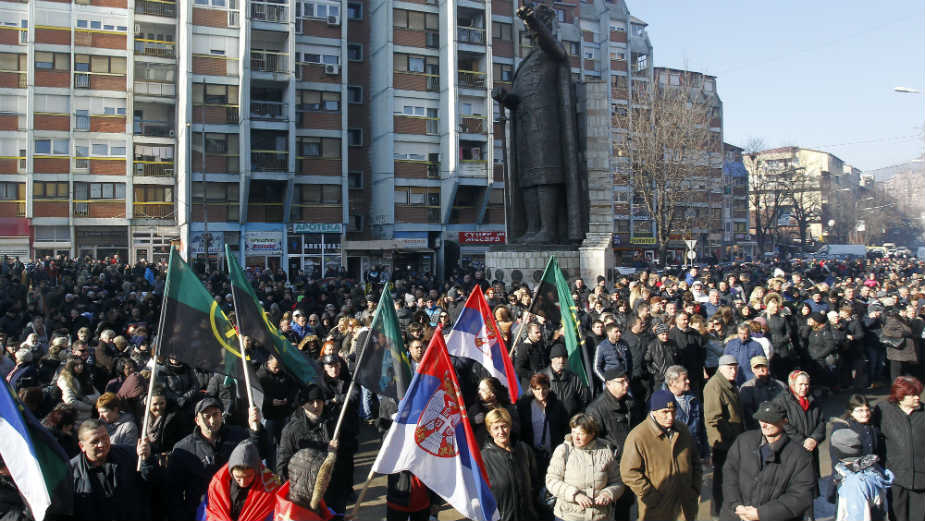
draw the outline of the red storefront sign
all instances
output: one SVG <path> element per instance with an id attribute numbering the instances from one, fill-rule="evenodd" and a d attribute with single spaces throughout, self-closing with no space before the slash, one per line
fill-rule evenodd
<path id="1" fill-rule="evenodd" d="M 493 244 L 504 244 L 506 240 L 505 232 L 501 231 L 473 231 L 471 232 L 459 232 L 459 244 L 464 245 Z"/>

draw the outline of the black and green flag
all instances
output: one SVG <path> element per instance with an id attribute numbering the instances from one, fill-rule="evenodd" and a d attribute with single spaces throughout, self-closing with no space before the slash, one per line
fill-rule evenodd
<path id="1" fill-rule="evenodd" d="M 571 298 L 571 294 L 567 281 L 559 268 L 556 256 L 550 256 L 537 289 L 529 312 L 541 316 L 551 324 L 563 326 L 564 332 L 564 338 L 568 359 L 569 369 L 581 378 L 583 382 L 591 388 L 588 376 L 590 371 L 590 361 L 585 359 L 582 339 L 579 329 L 577 315 L 577 307 Z"/>
<path id="2" fill-rule="evenodd" d="M 241 334 L 252 339 L 260 347 L 275 355 L 285 370 L 304 385 L 320 381 L 321 373 L 319 366 L 315 361 L 304 355 L 283 336 L 272 322 L 260 303 L 253 289 L 247 279 L 237 259 L 233 256 L 226 244 L 226 257 L 231 282 L 235 308 L 236 323 Z"/>
<path id="3" fill-rule="evenodd" d="M 236 377 L 241 366 L 239 344 L 236 332 L 217 302 L 207 291 L 191 268 L 180 256 L 175 249 L 171 247 L 162 313 L 162 337 L 155 345 L 156 355 L 165 357 L 172 355 L 191 366 Z"/>
<path id="4" fill-rule="evenodd" d="M 383 290 L 371 324 L 364 337 L 360 339 L 365 347 L 360 355 L 356 370 L 357 382 L 371 391 L 401 401 L 412 377 L 411 363 L 403 345 L 401 333 L 388 285 Z"/>

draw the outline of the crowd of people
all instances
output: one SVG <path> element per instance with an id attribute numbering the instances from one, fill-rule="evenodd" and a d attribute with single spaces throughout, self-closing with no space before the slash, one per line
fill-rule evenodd
<path id="1" fill-rule="evenodd" d="M 816 496 L 836 505 L 836 519 L 925 520 L 925 415 L 921 404 L 925 319 L 925 264 L 905 258 L 813 263 L 779 261 L 693 268 L 686 271 L 644 271 L 612 281 L 572 279 L 571 287 L 589 382 L 572 371 L 563 328 L 531 312 L 531 287 L 487 280 L 481 270 L 457 268 L 443 284 L 428 274 L 396 273 L 386 282 L 377 270 L 360 280 L 312 278 L 278 270 L 248 269 L 248 276 L 272 323 L 306 357 L 314 359 L 324 371 L 319 381 L 304 387 L 273 354 L 252 357 L 263 395 L 260 407 L 248 407 L 242 383 L 171 358 L 152 357 L 167 266 L 59 257 L 29 264 L 5 257 L 0 264 L 0 373 L 71 458 L 72 511 L 48 513 L 50 519 L 234 520 L 343 518 L 354 499 L 354 460 L 361 437 L 386 433 L 397 404 L 364 388 L 350 390 L 350 379 L 382 291 L 390 291 L 411 365 L 419 363 L 438 325 L 448 334 L 474 285 L 482 288 L 512 361 L 523 395 L 512 404 L 506 385 L 470 359 L 452 358 L 501 520 L 694 520 L 706 496 L 715 518 L 735 521 L 812 519 Z M 385 515 L 388 520 L 427 520 L 443 504 L 412 472 L 389 475 Z M 0 460 L 0 520 L 32 519 L 5 466 Z M 200 269 L 203 284 L 234 323 L 233 297 L 226 272 Z M 844 415 L 827 419 L 821 405 L 849 395 Z M 819 451 L 827 436 L 832 472 L 822 476 Z M 880 388 L 888 396 L 872 403 L 866 396 Z"/>

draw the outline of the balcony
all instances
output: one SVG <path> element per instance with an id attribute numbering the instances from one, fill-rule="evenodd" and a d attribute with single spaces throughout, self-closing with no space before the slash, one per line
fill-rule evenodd
<path id="1" fill-rule="evenodd" d="M 172 122 L 168 121 L 135 120 L 133 133 L 137 136 L 154 137 L 174 137 L 174 126 Z"/>
<path id="2" fill-rule="evenodd" d="M 137 176 L 160 177 L 173 177 L 175 172 L 174 161 L 143 161 L 137 160 L 133 162 L 134 166 L 134 175 Z"/>
<path id="3" fill-rule="evenodd" d="M 460 161 L 458 172 L 461 177 L 487 177 L 488 173 L 488 164 L 487 160 L 475 159 L 465 159 Z"/>
<path id="4" fill-rule="evenodd" d="M 26 211 L 26 200 L 0 200 L 0 217 L 25 217 Z"/>
<path id="5" fill-rule="evenodd" d="M 487 134 L 488 125 L 486 124 L 487 118 L 481 115 L 464 115 L 459 117 L 459 128 L 461 133 L 474 134 Z"/>
<path id="6" fill-rule="evenodd" d="M 124 199 L 91 199 L 87 200 L 73 200 L 73 217 L 100 218 L 125 218 L 125 203 Z"/>
<path id="7" fill-rule="evenodd" d="M 288 121 L 288 104 L 283 102 L 251 100 L 250 107 L 250 113 L 251 119 L 258 120 L 281 121 Z"/>
<path id="8" fill-rule="evenodd" d="M 149 81 L 134 81 L 134 95 L 139 96 L 164 97 L 176 97 L 176 84 L 172 83 Z"/>
<path id="9" fill-rule="evenodd" d="M 251 14 L 252 20 L 284 24 L 289 22 L 288 7 L 286 4 L 273 3 L 269 2 L 250 2 L 251 8 Z"/>
<path id="10" fill-rule="evenodd" d="M 135 5 L 135 13 L 139 15 L 148 15 L 172 18 L 176 18 L 176 3 L 171 1 L 159 0 L 136 0 Z"/>
<path id="11" fill-rule="evenodd" d="M 251 68 L 252 72 L 288 73 L 288 53 L 269 51 L 263 51 L 251 50 Z"/>
<path id="12" fill-rule="evenodd" d="M 484 72 L 465 70 L 460 69 L 458 72 L 458 84 L 460 88 L 483 89 L 485 86 L 485 81 L 486 75 Z"/>
<path id="13" fill-rule="evenodd" d="M 0 87 L 13 88 L 27 88 L 27 77 L 28 73 L 26 71 L 0 70 Z"/>
<path id="14" fill-rule="evenodd" d="M 483 28 L 463 26 L 457 26 L 457 35 L 458 43 L 465 43 L 477 45 L 484 45 L 485 41 L 485 29 Z"/>
<path id="15" fill-rule="evenodd" d="M 149 56 L 163 58 L 176 58 L 176 43 L 171 41 L 156 40 L 148 39 L 136 38 L 134 53 L 137 56 Z"/>
<path id="16" fill-rule="evenodd" d="M 133 218 L 146 219 L 173 219 L 175 216 L 174 203 L 170 202 L 133 202 Z"/>
<path id="17" fill-rule="evenodd" d="M 253 171 L 280 172 L 284 172 L 288 171 L 288 151 L 284 150 L 251 150 L 251 167 Z"/>

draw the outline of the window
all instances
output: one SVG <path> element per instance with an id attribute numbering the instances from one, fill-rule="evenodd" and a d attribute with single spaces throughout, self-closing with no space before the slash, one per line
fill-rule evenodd
<path id="1" fill-rule="evenodd" d="M 110 149 L 110 155 L 120 157 L 118 156 L 124 157 L 126 154 L 126 147 L 122 146 L 112 146 Z"/>
<path id="2" fill-rule="evenodd" d="M 645 26 L 641 24 L 632 23 L 631 25 L 632 33 L 634 36 L 640 36 L 640 37 L 645 35 Z"/>
<path id="3" fill-rule="evenodd" d="M 0 69 L 7 71 L 20 71 L 25 72 L 27 69 L 27 54 L 0 53 Z M 40 53 L 36 52 L 36 67 L 38 68 L 38 58 Z"/>
<path id="4" fill-rule="evenodd" d="M 309 158 L 320 158 L 335 159 L 341 157 L 341 139 L 337 138 L 303 137 L 299 138 L 298 153 L 298 157 Z"/>
<path id="5" fill-rule="evenodd" d="M 408 204 L 408 193 L 407 189 L 398 189 L 394 191 L 394 204 L 404 205 Z"/>
<path id="6" fill-rule="evenodd" d="M 125 57 L 96 55 L 81 55 L 79 54 L 75 56 L 75 70 L 83 72 L 114 74 L 126 74 L 126 61 Z"/>
<path id="7" fill-rule="evenodd" d="M 301 111 L 323 111 L 336 112 L 340 111 L 340 93 L 335 91 L 323 91 L 303 90 L 298 92 L 297 101 L 297 109 Z"/>
<path id="8" fill-rule="evenodd" d="M 363 129 L 348 129 L 348 142 L 349 146 L 363 146 Z"/>
<path id="9" fill-rule="evenodd" d="M 619 233 L 626 234 L 630 232 L 630 221 L 624 219 L 614 220 L 614 229 L 615 233 Z"/>
<path id="10" fill-rule="evenodd" d="M 135 202 L 173 202 L 173 186 L 150 186 L 136 185 L 134 188 L 134 198 Z"/>
<path id="11" fill-rule="evenodd" d="M 648 54 L 640 54 L 635 56 L 634 71 L 637 72 L 642 71 L 648 68 Z"/>
<path id="12" fill-rule="evenodd" d="M 348 43 L 347 50 L 347 56 L 349 61 L 359 62 L 363 60 L 363 45 L 358 43 Z"/>
<path id="13" fill-rule="evenodd" d="M 614 201 L 617 203 L 623 203 L 625 204 L 629 202 L 629 192 L 625 191 L 615 191 L 614 194 Z"/>
<path id="14" fill-rule="evenodd" d="M 24 191 L 25 184 L 22 184 L 9 182 L 0 183 L 0 200 L 14 201 L 19 200 L 23 200 L 25 197 Z"/>
<path id="15" fill-rule="evenodd" d="M 416 56 L 408 56 L 408 61 L 407 70 L 410 72 L 415 72 L 424 73 L 424 57 Z"/>
<path id="16" fill-rule="evenodd" d="M 628 80 L 626 76 L 617 75 L 613 77 L 613 84 L 614 88 L 621 89 L 626 89 L 628 85 Z"/>
<path id="17" fill-rule="evenodd" d="M 400 9 L 395 9 L 393 13 L 393 27 L 418 31 L 431 30 L 439 30 L 439 19 L 437 14 L 417 11 L 411 11 Z"/>
<path id="18" fill-rule="evenodd" d="M 363 88 L 360 86 L 348 86 L 347 89 L 348 99 L 348 103 L 353 104 L 361 104 L 364 102 L 363 95 Z"/>
<path id="19" fill-rule="evenodd" d="M 68 182 L 33 182 L 33 198 L 37 200 L 40 199 L 68 199 Z"/>
<path id="20" fill-rule="evenodd" d="M 296 193 L 299 198 L 298 202 L 302 204 L 340 204 L 342 200 L 341 185 L 314 185 L 302 184 L 296 186 L 297 190 Z"/>
<path id="21" fill-rule="evenodd" d="M 212 84 L 194 83 L 192 86 L 192 98 L 194 104 L 219 105 L 237 105 L 238 101 L 238 86 L 234 85 L 222 85 Z"/>
<path id="22" fill-rule="evenodd" d="M 575 42 L 567 41 L 563 41 L 567 52 L 570 56 L 578 56 L 580 51 L 579 43 Z M 529 43 L 526 45 L 530 45 Z"/>
<path id="23" fill-rule="evenodd" d="M 109 148 L 107 144 L 92 144 L 92 156 L 99 157 L 108 156 L 108 152 Z"/>
<path id="24" fill-rule="evenodd" d="M 35 66 L 37 70 L 41 69 L 48 70 L 70 70 L 70 55 L 67 53 L 58 53 L 35 51 Z"/>
<path id="25" fill-rule="evenodd" d="M 205 133 L 205 150 L 206 154 L 226 154 L 236 156 L 238 152 L 238 134 Z M 199 144 L 194 136 L 194 148 Z"/>
<path id="26" fill-rule="evenodd" d="M 589 60 L 597 60 L 599 55 L 599 48 L 585 46 L 583 50 L 583 58 Z"/>
<path id="27" fill-rule="evenodd" d="M 65 138 L 66 139 L 35 139 L 35 154 L 43 155 L 47 155 L 51 154 L 56 155 L 67 155 L 69 150 L 69 140 Z"/>
<path id="28" fill-rule="evenodd" d="M 713 92 L 715 87 L 715 80 L 711 79 L 705 79 L 704 82 L 704 90 L 708 92 Z"/>
<path id="29" fill-rule="evenodd" d="M 513 66 L 508 64 L 504 64 L 495 63 L 493 66 L 494 79 L 497 81 L 511 82 L 513 75 Z"/>
<path id="30" fill-rule="evenodd" d="M 89 185 L 89 199 L 105 199 L 124 200 L 125 196 L 125 185 L 122 183 L 88 183 L 84 186 Z M 77 186 L 75 186 L 75 191 L 85 192 L 87 188 L 81 187 L 79 191 Z"/>
<path id="31" fill-rule="evenodd" d="M 352 190 L 359 190 L 364 188 L 364 177 L 363 172 L 357 171 L 348 172 L 348 188 Z"/>
<path id="32" fill-rule="evenodd" d="M 610 59 L 613 61 L 625 61 L 625 52 L 619 48 L 612 47 L 609 49 Z"/>
<path id="33" fill-rule="evenodd" d="M 669 79 L 669 84 L 672 86 L 680 86 L 681 82 L 681 80 L 680 73 L 671 73 Z"/>
<path id="34" fill-rule="evenodd" d="M 500 22 L 492 22 L 492 35 L 493 39 L 505 41 L 512 41 L 512 24 L 508 23 Z"/>
<path id="35" fill-rule="evenodd" d="M 85 146 L 75 145 L 75 168 L 81 169 L 85 169 L 89 168 L 89 147 Z"/>
<path id="36" fill-rule="evenodd" d="M 364 229 L 364 216 L 359 214 L 351 214 L 349 217 L 348 227 L 348 231 L 353 232 L 362 232 Z"/>
<path id="37" fill-rule="evenodd" d="M 348 19 L 353 20 L 363 20 L 363 7 L 361 3 L 357 2 L 348 2 L 347 7 L 347 15 Z"/>

